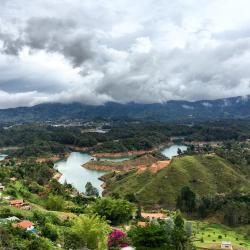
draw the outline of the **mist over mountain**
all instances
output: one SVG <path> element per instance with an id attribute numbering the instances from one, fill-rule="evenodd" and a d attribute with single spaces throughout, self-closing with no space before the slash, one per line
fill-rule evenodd
<path id="1" fill-rule="evenodd" d="M 204 120 L 213 119 L 225 119 L 250 118 L 250 99 L 248 95 L 247 97 L 236 97 L 213 100 L 204 100 L 192 102 L 186 101 L 169 101 L 165 103 L 142 104 L 134 103 L 121 104 L 112 102 L 107 102 L 106 104 L 98 106 L 87 105 L 79 103 L 72 103 L 68 104 L 54 103 L 41 104 L 31 107 L 22 107 L 0 110 L 0 122 L 24 122 L 47 121 L 54 121 L 72 119 L 77 119 L 88 120 L 97 118 L 112 119 L 118 119 L 122 118 L 131 119 L 137 119 L 163 121 L 190 120 L 200 119 Z"/>

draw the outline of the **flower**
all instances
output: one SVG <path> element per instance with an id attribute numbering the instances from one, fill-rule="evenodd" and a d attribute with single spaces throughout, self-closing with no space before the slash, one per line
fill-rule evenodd
<path id="1" fill-rule="evenodd" d="M 127 247 L 129 245 L 126 238 L 126 234 L 120 230 L 116 229 L 114 229 L 112 233 L 109 236 L 108 241 L 108 245 L 109 249 L 120 247 L 119 248 Z"/>

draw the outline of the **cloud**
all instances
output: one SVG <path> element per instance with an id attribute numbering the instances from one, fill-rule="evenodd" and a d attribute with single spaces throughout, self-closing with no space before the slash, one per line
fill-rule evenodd
<path id="1" fill-rule="evenodd" d="M 151 0 L 138 1 L 124 0 L 114 2 L 99 0 L 95 1 L 63 0 L 59 2 L 55 0 L 38 0 L 25 5 L 23 0 L 11 0 L 3 2 L 0 12 L 1 17 L 0 26 L 0 87 L 1 95 L 0 108 L 19 106 L 28 106 L 44 102 L 68 102 L 77 101 L 97 105 L 109 101 L 114 101 L 123 103 L 132 101 L 144 103 L 163 102 L 173 99 L 183 99 L 188 100 L 211 99 L 240 95 L 250 94 L 250 34 L 249 30 L 250 18 L 247 10 L 250 4 L 247 0 L 240 0 L 236 2 L 232 0 L 199 0 L 158 1 L 157 4 Z M 224 9 L 226 3 L 228 11 Z"/>

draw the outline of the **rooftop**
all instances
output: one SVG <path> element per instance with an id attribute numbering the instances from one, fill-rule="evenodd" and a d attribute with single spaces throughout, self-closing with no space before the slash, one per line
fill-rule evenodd
<path id="1" fill-rule="evenodd" d="M 25 201 L 21 200 L 12 200 L 10 203 L 12 205 L 21 204 Z"/>
<path id="2" fill-rule="evenodd" d="M 21 228 L 26 229 L 30 227 L 34 226 L 34 223 L 30 221 L 26 220 L 22 221 L 13 225 L 14 227 L 18 227 Z"/>
<path id="3" fill-rule="evenodd" d="M 141 213 L 141 214 L 143 218 L 156 219 L 165 219 L 167 216 L 165 214 L 161 213 Z"/>

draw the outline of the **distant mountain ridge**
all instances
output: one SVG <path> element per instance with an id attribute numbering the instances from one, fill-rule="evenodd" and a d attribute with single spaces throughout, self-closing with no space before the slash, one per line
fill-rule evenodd
<path id="1" fill-rule="evenodd" d="M 195 101 L 196 102 L 184 101 L 170 101 L 163 103 L 144 104 L 132 103 L 122 104 L 110 102 L 99 106 L 94 106 L 77 103 L 64 104 L 58 103 L 51 103 L 41 104 L 31 107 L 20 107 L 0 110 L 0 122 L 22 122 L 66 120 L 67 119 L 81 119 L 88 120 L 96 118 L 115 119 L 125 118 L 132 119 L 139 119 L 165 121 L 203 119 L 227 119 L 250 118 L 250 96 L 246 97 L 236 97 L 213 100 Z"/>

